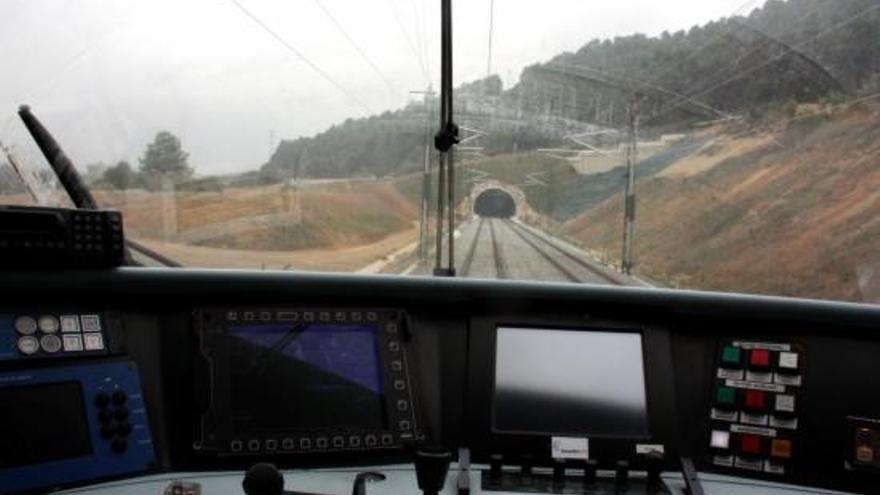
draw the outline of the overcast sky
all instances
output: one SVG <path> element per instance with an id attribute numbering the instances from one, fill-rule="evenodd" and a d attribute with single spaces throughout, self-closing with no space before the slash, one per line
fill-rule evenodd
<path id="1" fill-rule="evenodd" d="M 77 164 L 129 160 L 135 165 L 146 144 L 161 129 L 179 135 L 199 175 L 255 169 L 268 159 L 272 141 L 313 134 L 348 118 L 399 108 L 415 96 L 408 93 L 439 81 L 439 0 L 235 0 L 282 39 L 276 39 L 231 0 L 0 0 L 0 55 L 4 68 L 0 83 L 0 141 L 27 148 L 27 139 L 15 114 L 19 105 L 28 102 Z M 495 0 L 492 69 L 509 85 L 515 82 L 524 66 L 547 59 L 563 51 L 574 51 L 590 40 L 640 32 L 651 35 L 678 30 L 760 6 L 765 0 Z M 454 2 L 456 84 L 486 76 L 490 0 L 459 0 Z M 332 22 L 331 15 L 379 70 L 373 69 Z M 314 66 L 295 55 L 294 51 L 308 59 Z"/>

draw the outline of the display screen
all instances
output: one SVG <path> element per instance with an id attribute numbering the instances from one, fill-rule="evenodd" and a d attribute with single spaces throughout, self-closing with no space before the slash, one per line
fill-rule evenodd
<path id="1" fill-rule="evenodd" d="M 0 388 L 0 468 L 7 468 L 87 456 L 91 454 L 92 450 L 87 417 L 80 384 L 75 381 L 42 385 L 8 387 Z"/>
<path id="2" fill-rule="evenodd" d="M 386 423 L 383 376 L 377 339 L 379 329 L 376 325 L 312 324 L 265 324 L 234 326 L 228 329 L 230 380 L 230 406 L 234 431 L 263 432 L 298 431 L 313 431 L 323 429 L 385 429 Z"/>
<path id="3" fill-rule="evenodd" d="M 641 334 L 632 332 L 622 332 L 499 327 L 497 333 L 495 372 L 495 392 L 493 408 L 493 427 L 496 432 L 531 433 L 640 438 L 648 435 L 646 395 Z"/>

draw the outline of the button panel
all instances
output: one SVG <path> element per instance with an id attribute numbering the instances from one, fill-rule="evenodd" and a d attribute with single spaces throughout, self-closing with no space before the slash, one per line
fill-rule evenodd
<path id="1" fill-rule="evenodd" d="M 13 359 L 58 357 L 82 354 L 106 354 L 108 350 L 104 332 L 103 316 L 94 312 L 86 313 L 35 311 L 30 313 L 7 314 L 0 313 L 0 361 Z"/>
<path id="2" fill-rule="evenodd" d="M 717 467 L 765 473 L 771 475 L 785 475 L 791 471 L 791 462 L 795 459 L 798 442 L 798 408 L 801 401 L 804 351 L 800 345 L 793 343 L 730 340 L 721 342 L 718 352 L 711 399 L 710 424 L 707 455 L 710 462 Z"/>

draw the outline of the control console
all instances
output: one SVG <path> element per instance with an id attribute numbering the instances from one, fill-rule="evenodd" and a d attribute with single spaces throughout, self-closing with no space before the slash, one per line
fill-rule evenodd
<path id="1" fill-rule="evenodd" d="M 98 312 L 75 310 L 68 311 L 21 311 L 6 313 L 0 312 L 0 361 L 4 361 L 64 357 L 92 356 L 107 354 L 105 322 L 104 316 Z"/>
<path id="2" fill-rule="evenodd" d="M 132 361 L 117 359 L 103 359 L 86 363 L 12 369 L 0 372 L 0 479 L 0 486 L 4 492 L 13 492 L 61 487 L 83 481 L 91 481 L 145 471 L 153 467 L 155 460 L 153 442 L 137 368 Z"/>
<path id="3" fill-rule="evenodd" d="M 303 308 L 264 309 L 208 309 L 195 312 L 196 327 L 205 378 L 197 383 L 195 389 L 210 390 L 210 398 L 196 411 L 197 437 L 193 440 L 197 450 L 229 456 L 325 452 L 400 448 L 420 438 L 420 432 L 412 369 L 412 357 L 407 350 L 408 335 L 406 315 L 399 311 L 383 309 Z"/>

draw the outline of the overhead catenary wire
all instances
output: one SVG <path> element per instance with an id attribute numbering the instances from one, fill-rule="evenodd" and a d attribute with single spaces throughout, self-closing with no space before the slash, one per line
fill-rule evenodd
<path id="1" fill-rule="evenodd" d="M 387 0 L 390 6 L 392 13 L 405 41 L 412 52 L 415 56 L 422 72 L 423 78 L 424 76 L 426 87 L 430 82 L 429 73 L 425 64 L 424 58 L 420 51 L 416 47 L 409 33 L 406 29 L 403 23 L 396 5 L 393 0 Z"/>
<path id="2" fill-rule="evenodd" d="M 364 101 L 337 81 L 328 73 L 298 50 L 263 21 L 249 10 L 237 0 L 228 0 L 235 6 L 246 16 L 285 48 L 289 52 L 296 56 L 299 60 L 307 65 L 338 90 L 360 106 L 368 115 L 375 113 Z"/>
<path id="3" fill-rule="evenodd" d="M 359 55 L 371 68 L 384 83 L 388 88 L 390 92 L 395 93 L 397 89 L 387 76 L 381 70 L 376 64 L 364 51 L 361 47 L 352 37 L 336 18 L 325 6 L 321 0 L 314 0 L 315 3 L 337 29 L 346 39 L 349 43 Z"/>

